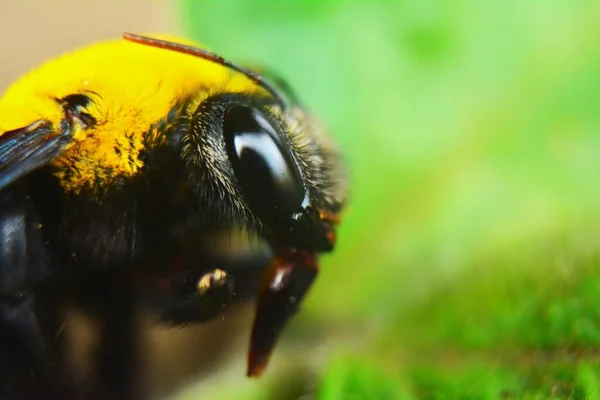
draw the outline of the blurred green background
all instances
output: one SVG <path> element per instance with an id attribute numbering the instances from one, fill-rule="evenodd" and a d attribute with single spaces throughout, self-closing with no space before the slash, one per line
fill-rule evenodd
<path id="1" fill-rule="evenodd" d="M 330 1 L 184 0 L 180 11 L 188 34 L 238 62 L 257 60 L 275 68 L 295 87 L 304 101 L 321 116 L 343 148 L 351 174 L 352 199 L 340 235 L 338 251 L 323 260 L 322 274 L 298 317 L 289 328 L 269 370 L 259 383 L 224 375 L 201 384 L 210 399 L 403 399 L 600 398 L 600 267 L 600 23 L 600 1 L 489 1 L 467 0 Z M 194 398 L 194 389 L 183 393 L 181 398 Z"/>

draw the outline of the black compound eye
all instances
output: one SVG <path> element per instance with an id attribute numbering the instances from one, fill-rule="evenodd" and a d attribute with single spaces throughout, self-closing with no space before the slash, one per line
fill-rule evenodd
<path id="1" fill-rule="evenodd" d="M 266 217 L 285 216 L 300 210 L 305 194 L 302 179 L 289 151 L 282 142 L 274 127 L 259 111 L 251 107 L 238 105 L 230 108 L 225 112 L 223 123 L 223 132 L 227 152 L 238 180 L 251 207 L 258 213 Z"/>

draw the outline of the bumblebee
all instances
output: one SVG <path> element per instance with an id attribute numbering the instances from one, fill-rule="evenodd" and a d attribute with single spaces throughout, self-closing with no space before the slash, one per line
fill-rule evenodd
<path id="1" fill-rule="evenodd" d="M 126 33 L 121 39 L 98 43 L 52 60 L 31 71 L 7 89 L 0 102 L 0 394 L 4 398 L 68 398 L 71 389 L 60 376 L 61 344 L 61 305 L 76 298 L 102 316 L 103 337 L 98 359 L 99 388 L 95 396 L 125 399 L 135 346 L 130 332 L 132 314 L 139 306 L 149 310 L 161 323 L 176 326 L 211 320 L 223 314 L 229 305 L 252 297 L 258 300 L 249 343 L 247 376 L 258 377 L 264 370 L 280 334 L 318 274 L 318 255 L 334 250 L 336 232 L 347 195 L 346 174 L 339 150 L 314 116 L 298 100 L 283 80 L 237 65 L 186 40 L 163 36 L 149 37 Z M 242 231 L 267 247 L 261 256 L 228 258 L 215 250 L 210 238 Z"/>

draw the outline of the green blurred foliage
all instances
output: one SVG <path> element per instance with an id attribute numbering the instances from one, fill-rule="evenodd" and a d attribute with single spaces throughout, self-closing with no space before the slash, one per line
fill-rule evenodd
<path id="1" fill-rule="evenodd" d="M 336 252 L 324 259 L 322 273 L 304 308 L 290 328 L 282 348 L 303 354 L 293 359 L 311 372 L 269 372 L 263 385 L 228 387 L 240 398 L 296 398 L 304 391 L 325 399 L 376 398 L 598 398 L 599 369 L 591 350 L 600 346 L 600 285 L 598 272 L 600 205 L 600 22 L 600 2 L 549 0 L 543 2 L 458 0 L 336 1 L 183 0 L 181 10 L 189 34 L 218 52 L 239 62 L 262 62 L 280 72 L 327 124 L 343 149 L 350 170 L 352 195 Z M 307 381 L 285 396 L 274 387 L 293 375 Z"/>

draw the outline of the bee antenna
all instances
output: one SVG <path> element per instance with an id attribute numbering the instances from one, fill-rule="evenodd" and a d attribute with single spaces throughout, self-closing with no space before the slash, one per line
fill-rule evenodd
<path id="1" fill-rule="evenodd" d="M 283 109 L 287 109 L 287 105 L 279 91 L 266 81 L 262 75 L 248 69 L 241 67 L 214 53 L 192 46 L 144 36 L 130 33 L 123 33 L 123 39 L 140 44 L 173 51 L 194 56 L 219 64 L 243 74 L 256 84 L 266 90 L 273 96 Z"/>

